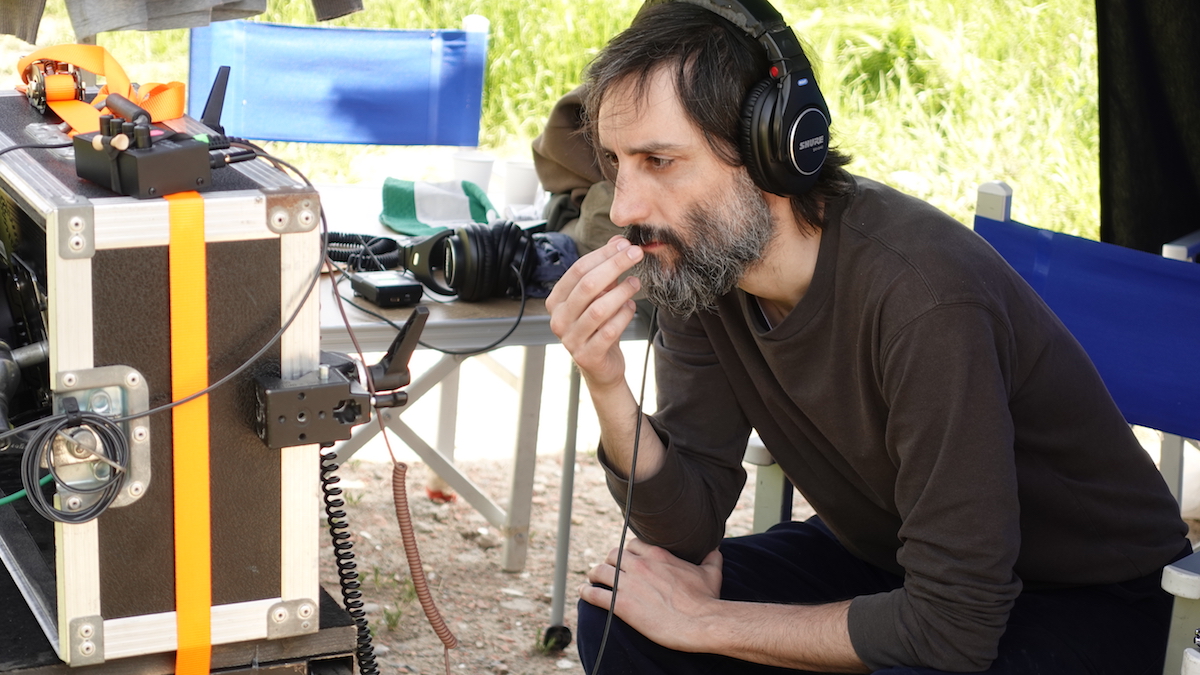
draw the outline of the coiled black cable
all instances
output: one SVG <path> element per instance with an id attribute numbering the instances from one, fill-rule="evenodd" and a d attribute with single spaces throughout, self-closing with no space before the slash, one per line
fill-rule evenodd
<path id="1" fill-rule="evenodd" d="M 346 263 L 350 271 L 380 271 L 393 269 L 401 266 L 401 248 L 397 241 L 393 238 L 349 233 L 330 232 L 325 235 L 327 256 L 336 262 Z"/>
<path id="2" fill-rule="evenodd" d="M 64 403 L 69 402 L 67 413 L 46 419 L 31 435 L 22 458 L 22 479 L 30 503 L 39 514 L 50 520 L 71 524 L 80 524 L 96 518 L 110 506 L 119 494 L 128 465 L 130 452 L 124 430 L 110 418 L 91 412 L 79 411 L 73 398 L 67 398 Z M 96 486 L 84 487 L 64 481 L 58 473 L 53 454 L 53 442 L 58 436 L 76 428 L 94 432 L 99 442 L 97 447 L 88 451 L 111 468 L 110 475 Z M 54 507 L 40 488 L 40 472 L 43 462 L 61 492 L 89 495 L 99 495 L 92 503 L 77 509 L 65 510 Z"/>
<path id="3" fill-rule="evenodd" d="M 337 452 L 331 449 L 322 450 L 320 476 L 328 524 L 339 580 L 344 607 L 356 624 L 356 655 L 361 675 L 378 675 L 379 671 L 375 658 L 370 630 L 363 607 L 361 585 L 357 571 L 346 512 L 343 508 L 346 502 L 340 498 L 343 490 L 335 485 L 341 480 L 335 473 L 339 466 L 336 462 Z"/>

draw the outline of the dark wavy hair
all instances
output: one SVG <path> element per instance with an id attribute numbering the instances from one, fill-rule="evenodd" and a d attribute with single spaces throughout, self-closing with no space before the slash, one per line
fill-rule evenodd
<path id="1" fill-rule="evenodd" d="M 745 166 L 739 150 L 741 110 L 746 93 L 768 73 L 769 64 L 764 46 L 741 29 L 707 9 L 683 1 L 643 6 L 629 28 L 613 38 L 589 65 L 585 74 L 585 130 L 595 146 L 598 111 L 605 96 L 615 85 L 632 85 L 636 100 L 644 100 L 652 77 L 663 67 L 675 70 L 675 86 L 686 114 L 705 137 L 716 155 L 730 166 Z M 790 196 L 792 211 L 801 223 L 818 228 L 824 227 L 823 204 L 852 192 L 854 182 L 844 167 L 852 159 L 832 146 L 815 187 L 801 196 Z M 607 162 L 600 163 L 607 171 Z"/>

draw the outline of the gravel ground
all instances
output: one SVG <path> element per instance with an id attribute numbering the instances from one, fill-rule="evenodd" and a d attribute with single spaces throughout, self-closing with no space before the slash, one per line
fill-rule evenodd
<path id="1" fill-rule="evenodd" d="M 499 534 L 462 499 L 444 505 L 433 502 L 424 493 L 431 474 L 424 464 L 411 463 L 408 473 L 408 493 L 420 553 L 438 608 L 461 645 L 450 653 L 452 672 L 540 675 L 582 671 L 574 643 L 560 652 L 539 647 L 550 618 L 561 465 L 559 455 L 540 455 L 536 470 L 529 553 L 525 569 L 518 573 L 501 572 L 501 547 Z M 381 673 L 444 673 L 443 648 L 414 596 L 391 497 L 391 466 L 385 463 L 352 460 L 338 471 L 347 497 L 350 528 Z M 602 559 L 620 540 L 620 512 L 605 488 L 603 472 L 593 454 L 581 454 L 577 461 L 568 573 L 565 624 L 574 631 L 576 588 L 584 582 L 585 571 Z M 459 462 L 471 479 L 488 494 L 504 494 L 511 468 L 502 461 L 481 459 Z M 729 534 L 747 534 L 752 523 L 753 473 L 748 486 L 729 523 Z M 331 594 L 339 598 L 336 571 L 326 534 L 322 562 L 322 582 Z M 798 502 L 796 512 L 801 514 L 808 506 Z"/>

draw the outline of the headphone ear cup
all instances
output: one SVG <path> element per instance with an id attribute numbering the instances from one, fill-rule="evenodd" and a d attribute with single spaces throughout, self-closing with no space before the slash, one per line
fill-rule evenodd
<path id="1" fill-rule="evenodd" d="M 741 117 L 740 151 L 744 163 L 752 180 L 760 189 L 778 194 L 779 190 L 770 176 L 769 168 L 771 151 L 768 146 L 770 133 L 770 116 L 778 94 L 773 79 L 764 79 L 757 83 L 747 94 L 743 102 Z"/>
<path id="2" fill-rule="evenodd" d="M 782 80 L 768 79 L 759 82 L 747 95 L 743 102 L 741 140 L 743 160 L 753 181 L 763 190 L 782 196 L 799 196 L 810 190 L 819 178 L 828 150 L 829 135 L 828 112 L 823 98 L 810 71 L 788 74 Z M 781 100 L 781 86 L 788 92 L 786 100 Z M 772 132 L 777 129 L 778 137 Z"/>
<path id="3" fill-rule="evenodd" d="M 452 273 L 448 270 L 447 279 L 450 286 L 456 290 L 459 299 L 470 302 L 490 298 L 490 287 L 495 274 L 495 248 L 489 227 L 478 225 L 471 225 L 457 230 L 457 236 L 451 238 L 455 263 Z"/>

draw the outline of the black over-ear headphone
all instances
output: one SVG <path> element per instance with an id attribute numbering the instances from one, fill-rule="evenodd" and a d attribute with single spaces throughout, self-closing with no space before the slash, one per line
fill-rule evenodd
<path id="1" fill-rule="evenodd" d="M 770 65 L 768 76 L 749 90 L 743 102 L 740 135 L 741 155 L 752 179 L 763 190 L 783 196 L 798 196 L 810 190 L 818 179 L 828 151 L 830 115 L 813 73 L 813 69 L 794 33 L 781 16 L 766 0 L 650 0 L 649 4 L 664 4 L 671 1 L 685 2 L 708 9 L 739 27 L 765 47 Z"/>
<path id="2" fill-rule="evenodd" d="M 526 281 L 534 269 L 533 240 L 529 233 L 514 223 L 506 221 L 488 225 L 476 224 L 445 230 L 403 248 L 403 266 L 431 291 L 446 296 L 457 295 L 460 300 L 471 302 L 504 295 L 519 296 Z"/>

